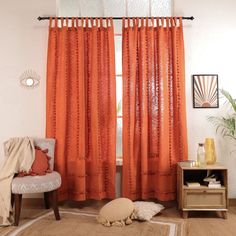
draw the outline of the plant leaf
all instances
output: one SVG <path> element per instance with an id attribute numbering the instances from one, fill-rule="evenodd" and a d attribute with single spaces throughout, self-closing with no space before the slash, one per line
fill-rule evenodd
<path id="1" fill-rule="evenodd" d="M 230 94 L 230 93 L 223 89 L 220 90 L 223 95 L 228 101 L 231 105 L 234 111 L 235 113 L 236 111 L 236 102 L 232 97 Z"/>
<path id="2" fill-rule="evenodd" d="M 122 106 L 121 100 L 120 100 L 117 105 L 117 115 L 121 115 L 121 114 L 122 110 L 121 112 L 122 107 L 121 104 Z"/>

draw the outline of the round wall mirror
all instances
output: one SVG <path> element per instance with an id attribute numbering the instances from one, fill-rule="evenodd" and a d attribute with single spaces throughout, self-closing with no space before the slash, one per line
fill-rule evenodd
<path id="1" fill-rule="evenodd" d="M 26 81 L 26 85 L 31 87 L 32 86 L 34 85 L 34 79 L 32 78 L 27 78 Z"/>

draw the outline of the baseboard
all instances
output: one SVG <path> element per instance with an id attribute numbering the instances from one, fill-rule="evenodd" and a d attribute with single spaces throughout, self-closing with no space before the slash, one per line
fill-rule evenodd
<path id="1" fill-rule="evenodd" d="M 230 198 L 229 201 L 229 206 L 236 206 L 236 198 Z"/>

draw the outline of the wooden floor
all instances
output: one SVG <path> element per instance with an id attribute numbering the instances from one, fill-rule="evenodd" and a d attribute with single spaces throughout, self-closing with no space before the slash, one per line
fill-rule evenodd
<path id="1" fill-rule="evenodd" d="M 171 204 L 164 209 L 160 216 L 163 217 L 168 217 L 185 221 L 186 223 L 187 231 L 186 236 L 236 236 L 236 207 L 230 207 L 228 213 L 228 219 L 223 219 L 215 212 L 189 212 L 189 219 L 182 219 L 175 205 Z M 105 202 L 94 202 L 92 201 L 88 203 L 78 203 L 72 202 L 60 205 L 62 208 L 66 207 L 75 208 L 79 208 L 80 210 L 92 212 L 98 212 L 104 203 Z M 37 206 L 38 207 L 25 205 L 23 204 L 22 214 L 21 215 L 20 224 L 24 223 L 25 219 L 27 219 L 31 215 L 37 214 L 44 210 L 42 203 Z M 0 236 L 4 235 L 8 232 L 7 228 L 0 228 Z"/>
<path id="2" fill-rule="evenodd" d="M 228 214 L 228 219 L 222 219 L 220 214 L 216 212 L 191 212 L 189 213 L 189 217 L 187 219 L 183 219 L 187 224 L 187 235 L 190 236 L 236 236 L 236 207 L 230 207 Z M 176 208 L 177 207 L 173 207 L 165 210 L 162 214 L 163 216 L 177 218 L 181 218 L 179 213 Z"/>

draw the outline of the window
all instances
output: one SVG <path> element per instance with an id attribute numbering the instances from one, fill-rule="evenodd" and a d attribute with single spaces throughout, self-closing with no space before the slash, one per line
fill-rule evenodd
<path id="1" fill-rule="evenodd" d="M 137 16 L 143 17 L 150 16 L 171 16 L 172 8 L 172 0 L 129 0 L 70 0 L 57 0 L 57 16 L 81 16 L 85 17 L 96 16 L 100 17 L 105 16 L 130 16 L 128 17 Z"/>
<path id="2" fill-rule="evenodd" d="M 122 116 L 122 41 L 121 34 L 119 33 L 115 33 L 115 45 L 116 73 L 116 89 L 117 109 L 117 138 L 116 143 L 117 141 L 116 150 L 116 154 L 117 158 L 122 158 L 122 119 L 123 121 Z"/>

